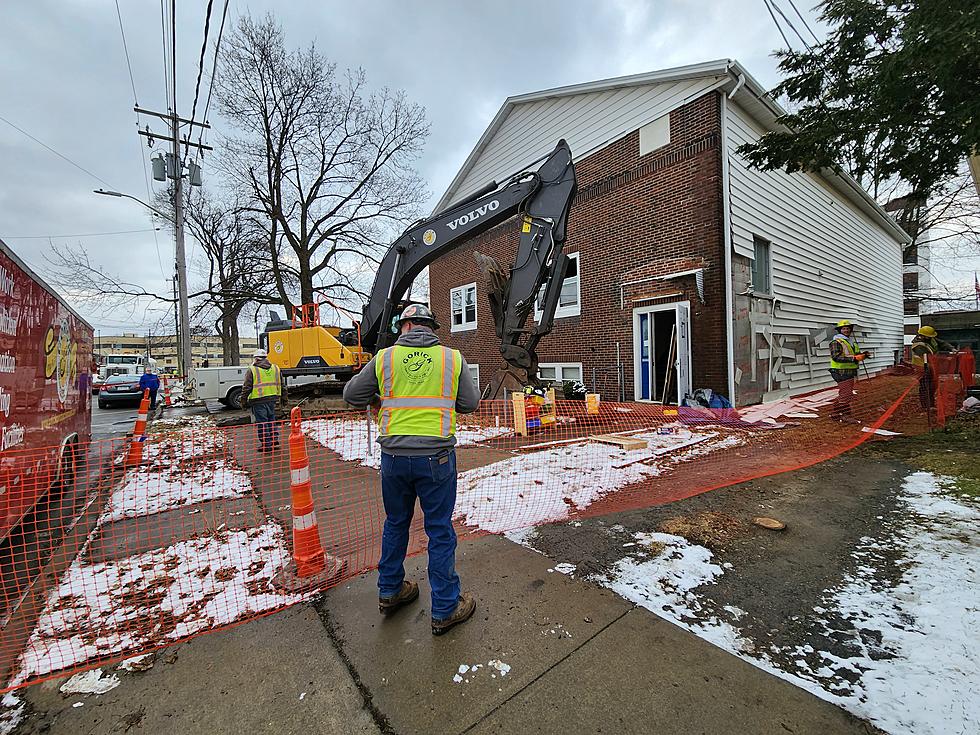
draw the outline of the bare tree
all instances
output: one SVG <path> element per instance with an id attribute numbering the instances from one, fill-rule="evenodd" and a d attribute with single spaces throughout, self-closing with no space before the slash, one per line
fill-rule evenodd
<path id="1" fill-rule="evenodd" d="M 317 289 L 333 299 L 348 301 L 353 294 L 364 294 L 363 263 L 377 263 L 380 252 L 397 231 L 416 218 L 426 195 L 422 181 L 412 166 L 421 151 L 429 130 L 422 107 L 408 101 L 403 93 L 384 89 L 369 95 L 363 70 L 338 75 L 335 66 L 326 62 L 314 46 L 299 50 L 288 50 L 281 27 L 269 16 L 257 21 L 245 15 L 225 43 L 216 84 L 219 110 L 236 131 L 224 141 L 223 171 L 238 187 L 246 206 L 264 230 L 269 262 L 279 300 L 288 310 L 296 293 L 302 303 L 314 302 Z"/>

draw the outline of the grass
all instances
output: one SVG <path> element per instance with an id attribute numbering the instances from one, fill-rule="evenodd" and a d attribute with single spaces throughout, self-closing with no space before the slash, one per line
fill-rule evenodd
<path id="1" fill-rule="evenodd" d="M 945 429 L 917 436 L 897 437 L 889 441 L 876 441 L 865 445 L 864 452 L 871 456 L 898 459 L 915 468 L 952 478 L 953 482 L 949 489 L 956 494 L 980 499 L 980 415 L 972 415 L 954 418 Z"/>

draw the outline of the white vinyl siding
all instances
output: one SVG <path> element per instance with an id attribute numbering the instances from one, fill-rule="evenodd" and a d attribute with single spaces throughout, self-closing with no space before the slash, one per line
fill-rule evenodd
<path id="1" fill-rule="evenodd" d="M 772 332 L 805 335 L 845 317 L 857 321 L 861 346 L 874 352 L 874 358 L 866 363 L 872 371 L 891 365 L 894 351 L 902 346 L 903 326 L 902 287 L 902 245 L 817 175 L 753 169 L 734 151 L 739 145 L 756 140 L 765 132 L 736 104 L 729 102 L 727 140 L 729 160 L 732 246 L 735 253 L 751 259 L 755 256 L 754 237 L 770 241 L 771 283 L 773 302 Z M 830 381 L 823 367 L 830 364 L 826 344 L 817 351 L 818 368 L 812 376 L 807 366 L 788 367 L 791 392 Z"/>
<path id="2" fill-rule="evenodd" d="M 552 382 L 575 381 L 582 382 L 582 363 L 543 363 L 539 365 L 539 376 L 542 380 Z"/>
<path id="3" fill-rule="evenodd" d="M 493 180 L 500 181 L 552 150 L 559 139 L 564 138 L 570 146 L 574 159 L 578 160 L 634 131 L 697 98 L 716 85 L 720 77 L 711 76 L 639 86 L 626 87 L 582 94 L 560 96 L 516 104 L 473 162 L 460 182 L 444 194 L 439 206 L 444 206 L 465 196 Z"/>
<path id="4" fill-rule="evenodd" d="M 451 332 L 475 330 L 477 326 L 476 283 L 466 285 L 450 289 L 451 319 Z"/>

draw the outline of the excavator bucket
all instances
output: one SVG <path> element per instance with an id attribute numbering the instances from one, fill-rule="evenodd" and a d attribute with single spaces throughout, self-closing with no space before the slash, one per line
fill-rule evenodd
<path id="1" fill-rule="evenodd" d="M 474 258 L 484 280 L 486 287 L 496 331 L 498 337 L 502 336 L 503 313 L 509 278 L 509 275 L 505 269 L 495 258 L 474 251 Z"/>
<path id="2" fill-rule="evenodd" d="M 486 400 L 504 399 L 505 391 L 522 393 L 529 382 L 527 371 L 517 368 L 509 367 L 497 371 L 492 377 L 482 396 Z"/>

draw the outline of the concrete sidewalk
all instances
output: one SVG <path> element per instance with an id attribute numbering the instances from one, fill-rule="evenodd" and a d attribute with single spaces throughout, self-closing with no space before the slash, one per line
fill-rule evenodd
<path id="1" fill-rule="evenodd" d="M 16 732 L 83 733 L 87 732 L 272 733 L 600 733 L 866 733 L 874 729 L 844 711 L 770 675 L 627 602 L 611 592 L 552 571 L 549 559 L 499 537 L 487 537 L 459 546 L 459 566 L 465 587 L 478 595 L 479 607 L 475 619 L 440 638 L 431 637 L 423 555 L 409 561 L 409 575 L 423 582 L 421 600 L 388 620 L 378 616 L 374 573 L 363 575 L 306 605 L 158 652 L 154 666 L 145 673 L 119 673 L 122 684 L 103 696 L 61 696 L 58 681 L 29 688 L 23 694 L 33 711 Z"/>

